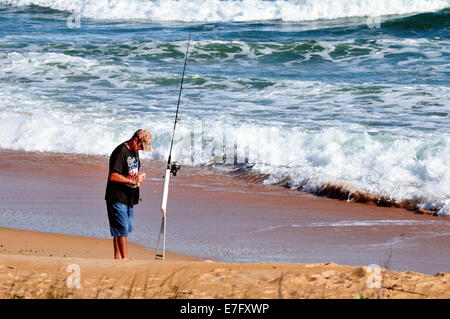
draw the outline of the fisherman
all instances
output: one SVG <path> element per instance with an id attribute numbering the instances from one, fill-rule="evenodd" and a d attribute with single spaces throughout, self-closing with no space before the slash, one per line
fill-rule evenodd
<path id="1" fill-rule="evenodd" d="M 110 157 L 109 164 L 109 172 L 105 196 L 111 235 L 113 236 L 114 256 L 115 259 L 128 259 L 127 250 L 127 236 L 133 229 L 133 206 L 139 203 L 139 187 L 146 177 L 144 172 L 140 173 L 141 164 L 139 158 L 139 150 L 150 152 L 151 148 L 152 136 L 149 131 L 142 129 L 138 129 L 128 141 L 122 143 L 115 148 Z"/>

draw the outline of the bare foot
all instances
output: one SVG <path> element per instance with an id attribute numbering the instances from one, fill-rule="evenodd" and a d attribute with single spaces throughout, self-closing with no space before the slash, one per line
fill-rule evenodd
<path id="1" fill-rule="evenodd" d="M 134 259 L 127 257 L 126 258 L 122 258 L 122 260 L 126 260 L 130 261 L 134 260 Z"/>

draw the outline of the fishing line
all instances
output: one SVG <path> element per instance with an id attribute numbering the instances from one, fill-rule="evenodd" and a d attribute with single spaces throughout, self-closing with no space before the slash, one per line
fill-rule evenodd
<path id="1" fill-rule="evenodd" d="M 181 95 L 188 56 L 191 34 L 191 29 L 189 29 L 189 37 L 187 45 L 184 64 L 180 87 L 175 118 L 170 147 L 167 165 L 164 179 L 164 183 L 162 196 L 161 203 L 161 214 L 162 216 L 161 225 L 155 252 L 155 259 L 160 258 L 164 261 L 165 253 L 165 243 L 167 211 L 167 204 L 169 188 L 170 174 L 176 176 L 177 172 L 180 168 L 179 162 L 171 162 L 171 158 L 174 138 L 175 134 L 176 126 L 178 119 L 179 108 L 181 99 Z M 161 235 L 163 239 L 162 248 L 158 254 Z"/>
<path id="2" fill-rule="evenodd" d="M 171 157 L 174 139 L 175 134 L 176 126 L 178 119 L 179 108 L 181 99 L 181 95 L 183 87 L 184 77 L 187 63 L 189 48 L 191 36 L 191 29 L 189 29 L 189 35 L 185 56 L 185 58 L 180 87 L 178 98 L 176 113 L 174 123 L 173 131 L 172 135 L 170 148 L 167 165 L 167 169 L 170 169 L 172 174 L 176 176 L 177 171 L 180 167 L 180 166 L 177 162 L 171 163 Z"/>

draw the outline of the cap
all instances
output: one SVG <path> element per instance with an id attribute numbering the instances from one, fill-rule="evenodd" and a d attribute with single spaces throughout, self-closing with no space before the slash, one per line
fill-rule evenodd
<path id="1" fill-rule="evenodd" d="M 142 143 L 143 147 L 145 151 L 151 151 L 151 148 L 152 136 L 149 131 L 143 129 L 139 129 L 141 130 L 136 131 L 135 135 L 137 136 Z"/>

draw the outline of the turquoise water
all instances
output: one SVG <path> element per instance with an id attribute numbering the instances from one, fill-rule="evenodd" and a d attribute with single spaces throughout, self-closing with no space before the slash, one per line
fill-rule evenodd
<path id="1" fill-rule="evenodd" d="M 138 128 L 145 127 L 154 134 L 153 152 L 143 157 L 161 160 L 167 157 L 189 29 L 192 35 L 173 157 L 186 165 L 210 165 L 223 153 L 233 156 L 234 144 L 240 163 L 247 157 L 249 173 L 267 176 L 262 183 L 283 183 L 287 186 L 321 194 L 329 186 L 340 189 L 351 201 L 355 192 L 377 197 L 383 203 L 405 203 L 409 206 L 435 210 L 442 215 L 450 215 L 450 87 L 450 18 L 449 1 L 380 1 L 377 6 L 361 0 L 321 1 L 141 1 L 2 1 L 0 6 L 0 148 L 18 150 L 107 155 Z"/>

